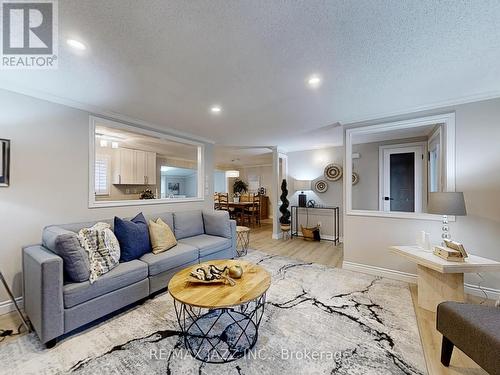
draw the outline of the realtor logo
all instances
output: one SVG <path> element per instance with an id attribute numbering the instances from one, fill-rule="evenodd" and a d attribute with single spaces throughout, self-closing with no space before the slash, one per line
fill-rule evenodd
<path id="1" fill-rule="evenodd" d="M 57 14 L 57 0 L 1 0 L 2 31 L 1 42 L 1 68 L 6 69 L 57 69 L 57 49 L 58 45 Z"/>

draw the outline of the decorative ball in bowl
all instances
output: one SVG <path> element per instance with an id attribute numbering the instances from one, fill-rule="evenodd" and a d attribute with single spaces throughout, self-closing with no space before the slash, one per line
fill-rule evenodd
<path id="1" fill-rule="evenodd" d="M 243 268 L 239 265 L 234 265 L 229 267 L 229 275 L 231 278 L 238 279 L 242 277 L 243 273 Z"/>

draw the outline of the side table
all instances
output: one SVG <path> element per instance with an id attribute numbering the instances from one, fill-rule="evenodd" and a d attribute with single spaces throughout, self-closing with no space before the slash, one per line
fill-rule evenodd
<path id="1" fill-rule="evenodd" d="M 238 226 L 236 227 L 237 239 L 237 252 L 239 257 L 246 255 L 247 253 L 248 248 L 250 239 L 250 228 L 245 226 Z"/>
<path id="2" fill-rule="evenodd" d="M 389 250 L 417 264 L 418 306 L 433 312 L 436 312 L 438 304 L 444 301 L 453 301 L 462 302 L 465 300 L 464 289 L 464 273 L 492 272 L 496 272 L 500 271 L 500 262 L 477 256 L 470 254 L 468 258 L 463 262 L 453 262 L 445 260 L 417 246 L 392 246 Z"/>

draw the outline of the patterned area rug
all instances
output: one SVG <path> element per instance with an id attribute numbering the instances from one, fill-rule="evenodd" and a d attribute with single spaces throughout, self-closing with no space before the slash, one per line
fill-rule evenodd
<path id="1" fill-rule="evenodd" d="M 259 264 L 272 273 L 272 284 L 267 295 L 266 310 L 260 326 L 257 344 L 247 356 L 227 364 L 205 364 L 196 360 L 184 349 L 176 319 L 172 298 L 166 293 L 161 295 L 81 333 L 66 338 L 51 350 L 45 350 L 34 333 L 0 346 L 0 373 L 15 374 L 219 374 L 426 374 L 426 369 L 415 316 L 408 286 L 404 283 L 278 256 L 272 256 L 256 251 L 250 251 L 244 259 Z"/>

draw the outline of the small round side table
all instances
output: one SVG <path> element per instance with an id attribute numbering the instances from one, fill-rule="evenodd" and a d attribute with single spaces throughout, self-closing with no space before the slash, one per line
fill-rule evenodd
<path id="1" fill-rule="evenodd" d="M 237 239 L 237 252 L 239 257 L 246 255 L 247 253 L 248 248 L 250 239 L 250 228 L 243 226 L 238 226 L 236 227 Z"/>

